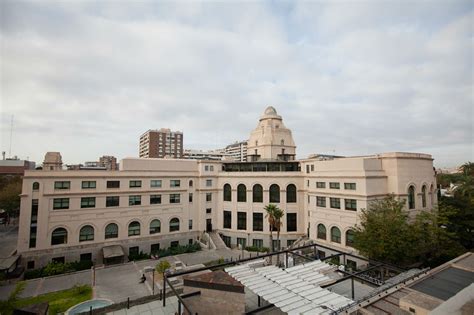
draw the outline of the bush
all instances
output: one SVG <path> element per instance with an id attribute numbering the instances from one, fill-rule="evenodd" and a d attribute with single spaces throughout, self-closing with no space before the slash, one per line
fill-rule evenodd
<path id="1" fill-rule="evenodd" d="M 248 245 L 245 249 L 245 250 L 253 252 L 269 252 L 269 248 L 265 247 L 249 246 Z"/>
<path id="2" fill-rule="evenodd" d="M 150 255 L 145 253 L 142 252 L 144 251 L 141 251 L 137 254 L 133 254 L 128 256 L 129 261 L 136 261 L 141 260 L 150 259 Z"/>
<path id="3" fill-rule="evenodd" d="M 180 246 L 170 247 L 166 249 L 159 250 L 158 253 L 159 257 L 164 257 L 173 255 L 177 255 L 187 253 L 194 253 L 192 252 L 200 251 L 201 249 L 200 245 L 197 243 L 192 243 L 194 244 L 189 244 L 184 246 L 178 245 Z"/>
<path id="4" fill-rule="evenodd" d="M 25 271 L 24 278 L 25 280 L 30 279 L 52 276 L 62 274 L 69 272 L 79 271 L 89 269 L 91 268 L 93 264 L 92 261 L 76 261 L 74 262 L 66 263 L 52 262 L 48 263 L 45 267 L 37 269 L 29 270 Z"/>

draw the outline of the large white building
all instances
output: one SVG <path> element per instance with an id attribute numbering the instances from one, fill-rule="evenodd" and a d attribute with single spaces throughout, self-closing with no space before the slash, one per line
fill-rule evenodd
<path id="1" fill-rule="evenodd" d="M 295 160 L 296 148 L 291 132 L 273 107 L 268 107 L 248 140 L 248 162 L 137 158 L 122 159 L 119 171 L 26 171 L 23 183 L 18 251 L 23 257 L 22 262 L 30 268 L 41 266 L 53 259 L 60 261 L 87 259 L 100 263 L 113 252 L 126 255 L 140 251 L 149 253 L 157 249 L 194 241 L 206 231 L 214 230 L 221 234 L 227 245 L 243 244 L 269 247 L 270 228 L 263 208 L 270 203 L 277 204 L 285 213 L 280 238 L 282 247 L 286 247 L 304 235 L 321 243 L 350 252 L 352 239 L 351 229 L 358 221 L 358 213 L 371 201 L 392 194 L 407 201 L 406 208 L 410 213 L 431 209 L 437 203 L 435 176 L 431 155 L 415 153 L 388 153 L 357 157 L 337 158 L 327 160 L 313 159 Z"/>

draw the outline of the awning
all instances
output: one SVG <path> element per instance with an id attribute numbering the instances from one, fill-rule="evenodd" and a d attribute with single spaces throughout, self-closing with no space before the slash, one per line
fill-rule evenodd
<path id="1" fill-rule="evenodd" d="M 0 258 L 0 270 L 7 270 L 11 268 L 16 262 L 19 258 L 21 256 L 17 255 L 14 255 L 16 256 L 12 256 L 5 258 Z"/>
<path id="2" fill-rule="evenodd" d="M 115 257 L 119 257 L 124 256 L 124 253 L 122 247 L 119 245 L 111 245 L 102 248 L 104 259 L 112 258 Z"/>

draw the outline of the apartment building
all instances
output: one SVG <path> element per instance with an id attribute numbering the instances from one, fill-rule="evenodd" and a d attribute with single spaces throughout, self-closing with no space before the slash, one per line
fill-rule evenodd
<path id="1" fill-rule="evenodd" d="M 140 136 L 139 149 L 139 158 L 183 158 L 183 133 L 179 131 L 172 131 L 166 128 L 162 128 L 158 130 L 149 130 Z"/>
<path id="2" fill-rule="evenodd" d="M 202 150 L 196 150 L 186 149 L 185 151 L 184 149 L 184 154 L 183 158 L 186 159 L 207 160 L 224 160 L 228 158 L 229 156 L 225 152 L 225 150 L 208 150 L 210 151 Z"/>
<path id="3" fill-rule="evenodd" d="M 116 157 L 104 155 L 105 156 L 100 157 L 99 160 L 99 165 L 106 168 L 108 170 L 116 170 L 118 169 Z"/>
<path id="4" fill-rule="evenodd" d="M 248 142 L 246 141 L 239 141 L 241 142 L 236 142 L 231 144 L 227 146 L 224 150 L 228 157 L 233 160 L 243 162 L 247 161 L 247 148 Z"/>
<path id="5" fill-rule="evenodd" d="M 358 157 L 295 160 L 295 146 L 289 129 L 285 127 L 275 109 L 270 106 L 261 117 L 256 132 L 252 133 L 249 143 L 253 157 L 248 162 L 174 159 L 130 158 L 121 160 L 119 170 L 106 172 L 90 170 L 74 171 L 26 171 L 23 183 L 18 248 L 23 264 L 29 268 L 41 266 L 52 260 L 67 261 L 90 259 L 97 263 L 108 263 L 112 258 L 110 252 L 119 253 L 122 260 L 128 255 L 141 251 L 149 253 L 161 248 L 193 242 L 206 231 L 218 231 L 228 246 L 249 245 L 270 247 L 270 229 L 264 208 L 272 202 L 285 211 L 279 243 L 274 239 L 275 248 L 288 247 L 299 238 L 305 236 L 348 252 L 352 251 L 353 234 L 351 229 L 358 223 L 358 213 L 372 201 L 393 194 L 398 198 L 406 200 L 406 209 L 411 214 L 430 209 L 437 204 L 435 175 L 431 155 L 415 153 L 387 153 Z"/>

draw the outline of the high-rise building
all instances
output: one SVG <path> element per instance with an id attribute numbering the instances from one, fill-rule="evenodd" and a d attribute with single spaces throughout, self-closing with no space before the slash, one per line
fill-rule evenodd
<path id="1" fill-rule="evenodd" d="M 149 130 L 140 136 L 139 153 L 140 158 L 183 158 L 183 133 L 179 131 L 172 131 L 166 128 L 162 128 L 158 130 Z"/>
<path id="2" fill-rule="evenodd" d="M 116 157 L 112 156 L 107 156 L 105 155 L 99 158 L 99 165 L 103 167 L 106 167 L 107 170 L 118 170 Z"/>
<path id="3" fill-rule="evenodd" d="M 216 150 L 202 151 L 204 150 L 195 150 L 185 149 L 184 152 L 183 158 L 186 159 L 207 160 L 222 160 L 227 159 L 228 155 L 226 154 L 224 149 Z"/>
<path id="4" fill-rule="evenodd" d="M 247 161 L 247 149 L 248 141 L 239 141 L 241 142 L 236 142 L 229 145 L 225 147 L 225 152 L 232 160 L 237 161 L 243 162 Z"/>

